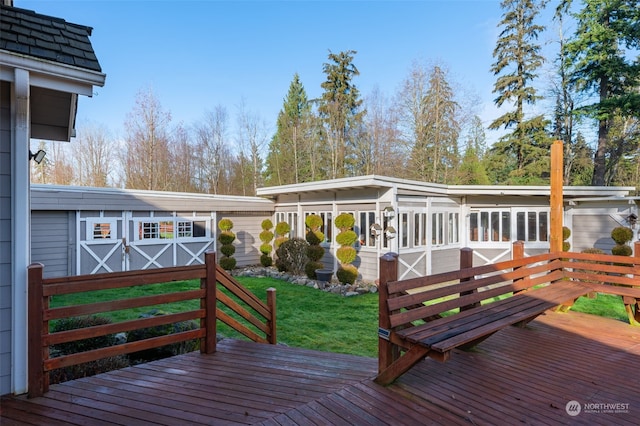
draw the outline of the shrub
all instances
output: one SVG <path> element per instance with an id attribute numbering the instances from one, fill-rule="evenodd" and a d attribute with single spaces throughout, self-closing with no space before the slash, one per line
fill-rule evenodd
<path id="1" fill-rule="evenodd" d="M 268 254 L 262 254 L 260 257 L 260 262 L 263 267 L 269 267 L 273 265 L 273 261 L 272 257 Z"/>
<path id="2" fill-rule="evenodd" d="M 261 244 L 259 249 L 262 254 L 265 255 L 269 255 L 272 249 L 271 245 L 267 243 L 262 243 L 264 244 Z"/>
<path id="3" fill-rule="evenodd" d="M 222 231 L 217 238 L 221 244 L 220 250 L 223 255 L 219 261 L 221 267 L 226 270 L 234 269 L 236 265 L 236 260 L 232 257 L 236 249 L 233 243 L 236 237 L 232 231 L 233 225 L 232 221 L 228 219 L 222 219 L 218 222 L 218 226 Z"/>
<path id="4" fill-rule="evenodd" d="M 305 236 L 307 242 L 311 245 L 319 245 L 324 239 L 325 238 L 324 233 L 318 230 L 314 231 L 311 231 L 307 232 L 306 237 Z"/>
<path id="5" fill-rule="evenodd" d="M 299 276 L 304 270 L 305 266 L 308 262 L 308 258 L 306 253 L 308 244 L 304 239 L 298 238 L 292 238 L 282 243 L 278 248 L 276 252 L 278 258 L 276 264 L 279 270 L 286 271 Z"/>
<path id="6" fill-rule="evenodd" d="M 318 269 L 323 269 L 324 267 L 323 262 L 311 261 L 305 265 L 305 273 L 309 279 L 317 279 L 317 276 L 315 271 Z"/>
<path id="7" fill-rule="evenodd" d="M 185 341 L 132 353 L 129 356 L 132 363 L 137 363 L 150 361 L 164 358 L 194 351 L 199 348 L 199 339 Z M 200 328 L 197 321 L 191 320 L 140 329 L 128 332 L 128 341 L 138 341 L 168 335 L 185 331 L 194 330 Z M 167 314 L 166 312 L 155 309 L 147 313 L 140 315 L 140 318 L 149 318 Z"/>
<path id="8" fill-rule="evenodd" d="M 222 218 L 218 223 L 218 227 L 223 231 L 228 231 L 232 229 L 233 227 L 233 223 L 230 219 L 226 218 Z"/>
<path id="9" fill-rule="evenodd" d="M 595 254 L 604 254 L 606 253 L 602 250 L 597 248 L 589 248 L 582 250 L 582 253 Z"/>
<path id="10" fill-rule="evenodd" d="M 311 214 L 305 218 L 305 224 L 308 228 L 312 230 L 318 229 L 323 226 L 323 221 L 321 217 L 320 216 L 315 214 Z"/>
<path id="11" fill-rule="evenodd" d="M 340 232 L 336 237 L 336 242 L 339 244 L 349 246 L 353 245 L 358 239 L 358 235 L 352 230 L 345 230 L 347 231 Z"/>
<path id="12" fill-rule="evenodd" d="M 230 231 L 222 231 L 219 236 L 219 242 L 223 245 L 228 245 L 232 244 L 236 237 L 234 233 Z"/>
<path id="13" fill-rule="evenodd" d="M 571 246 L 569 242 L 565 241 L 563 241 L 562 246 L 562 251 L 566 251 L 565 252 L 569 251 Z"/>
<path id="14" fill-rule="evenodd" d="M 51 371 L 49 376 L 51 384 L 72 380 L 97 374 L 117 369 L 125 368 L 129 366 L 129 359 L 124 355 L 118 355 L 76 365 L 65 367 Z M 109 335 L 54 345 L 50 346 L 50 356 L 54 357 L 82 352 L 111 346 L 119 343 L 116 334 L 109 334 Z M 100 325 L 110 324 L 112 321 L 107 318 L 98 316 L 87 316 L 61 319 L 54 322 L 51 327 L 51 332 L 59 332 Z"/>
<path id="15" fill-rule="evenodd" d="M 624 244 L 619 244 L 612 247 L 611 251 L 613 255 L 622 256 L 631 256 L 633 252 L 632 248 L 628 245 Z"/>
<path id="16" fill-rule="evenodd" d="M 285 222 L 279 222 L 276 226 L 275 230 L 277 236 L 284 236 L 289 233 L 291 229 L 289 224 Z"/>
<path id="17" fill-rule="evenodd" d="M 325 250 L 324 248 L 318 245 L 309 245 L 307 249 L 307 257 L 311 260 L 309 261 L 317 262 L 321 260 L 324 256 Z"/>
<path id="18" fill-rule="evenodd" d="M 231 257 L 235 254 L 236 248 L 233 244 L 225 244 L 221 246 L 220 250 L 223 255 L 227 257 Z"/>
<path id="19" fill-rule="evenodd" d="M 615 244 L 621 245 L 625 244 L 633 239 L 633 232 L 631 228 L 625 227 L 617 227 L 612 230 L 611 234 L 611 238 L 617 243 Z"/>
<path id="20" fill-rule="evenodd" d="M 274 233 L 268 230 L 263 230 L 259 235 L 259 237 L 262 243 L 268 245 L 274 237 Z"/>
<path id="21" fill-rule="evenodd" d="M 261 228 L 264 230 L 270 230 L 273 228 L 273 224 L 271 220 L 269 219 L 264 219 L 261 224 Z"/>
<path id="22" fill-rule="evenodd" d="M 571 231 L 568 227 L 564 226 L 563 225 L 562 231 L 562 235 L 563 241 L 568 239 L 571 235 Z"/>
<path id="23" fill-rule="evenodd" d="M 237 262 L 235 258 L 231 257 L 222 257 L 219 261 L 220 266 L 224 269 L 229 271 L 234 269 L 236 266 Z"/>
<path id="24" fill-rule="evenodd" d="M 336 254 L 337 259 L 339 260 L 341 264 L 349 264 L 353 262 L 356 258 L 357 252 L 355 248 L 351 246 L 345 246 L 343 245 L 337 249 Z"/>
<path id="25" fill-rule="evenodd" d="M 336 273 L 336 276 L 340 282 L 350 284 L 354 283 L 358 276 L 358 272 L 357 268 L 353 265 L 347 264 L 349 265 L 341 265 Z"/>
<path id="26" fill-rule="evenodd" d="M 349 229 L 353 227 L 355 223 L 355 219 L 354 216 L 348 213 L 342 213 L 336 217 L 334 223 L 336 227 L 342 230 Z"/>

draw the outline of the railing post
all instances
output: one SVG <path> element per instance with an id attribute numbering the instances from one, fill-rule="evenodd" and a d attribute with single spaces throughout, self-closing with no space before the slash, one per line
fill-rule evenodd
<path id="1" fill-rule="evenodd" d="M 638 323 L 640 323 L 640 303 L 639 299 L 635 299 L 632 312 L 629 312 L 629 314 L 633 313 L 633 319 Z M 636 241 L 634 244 L 634 250 L 633 254 L 634 258 L 634 266 L 640 262 L 640 241 Z M 640 275 L 634 275 L 634 282 L 640 282 Z M 630 322 L 631 324 L 631 318 L 629 318 Z"/>
<path id="2" fill-rule="evenodd" d="M 466 247 L 460 249 L 460 260 L 459 264 L 461 270 L 473 267 L 473 249 Z M 481 306 L 479 301 L 474 303 L 460 307 L 460 312 Z M 460 296 L 463 296 L 472 294 L 477 293 L 477 289 L 468 291 L 462 292 L 461 291 Z M 460 280 L 461 282 L 470 281 L 472 277 L 468 277 Z"/>
<path id="3" fill-rule="evenodd" d="M 31 398 L 41 396 L 48 390 L 48 381 L 45 377 L 44 366 L 44 361 L 48 356 L 48 347 L 43 347 L 42 335 L 48 334 L 48 327 L 44 327 L 43 313 L 44 307 L 43 286 L 42 282 L 43 278 L 43 265 L 39 263 L 35 263 L 28 266 L 27 270 L 28 274 L 28 352 L 28 397 Z"/>
<path id="4" fill-rule="evenodd" d="M 512 245 L 512 260 L 516 260 L 525 258 L 524 257 L 524 241 L 515 241 Z M 514 284 L 518 281 L 523 279 L 521 278 L 519 279 L 514 279 Z M 513 294 L 517 294 L 523 290 L 518 290 L 520 291 L 514 291 Z M 514 268 L 514 271 L 518 269 L 519 268 Z"/>
<path id="5" fill-rule="evenodd" d="M 276 327 L 276 288 L 267 288 L 267 303 L 270 313 L 270 317 L 267 322 L 269 333 L 268 340 L 270 344 L 277 344 Z"/>
<path id="6" fill-rule="evenodd" d="M 389 252 L 381 256 L 379 262 L 380 266 L 379 287 L 379 328 L 378 333 L 379 337 L 378 344 L 378 348 L 379 374 L 400 357 L 399 348 L 389 341 L 389 335 L 391 326 L 387 302 L 389 296 L 387 288 L 388 283 L 397 280 L 398 274 L 398 254 Z"/>
<path id="7" fill-rule="evenodd" d="M 217 301 L 216 293 L 217 289 L 216 264 L 216 254 L 212 251 L 206 251 L 205 256 L 206 276 L 201 283 L 201 287 L 204 286 L 205 290 L 205 297 L 201 302 L 201 308 L 205 310 L 205 318 L 201 320 L 201 327 L 204 327 L 206 331 L 205 337 L 201 343 L 200 353 L 210 354 L 216 352 L 217 334 Z"/>

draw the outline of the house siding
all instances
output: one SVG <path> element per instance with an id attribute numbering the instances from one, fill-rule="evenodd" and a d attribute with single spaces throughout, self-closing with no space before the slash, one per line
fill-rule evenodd
<path id="1" fill-rule="evenodd" d="M 259 249 L 261 242 L 258 236 L 262 230 L 261 225 L 263 220 L 268 219 L 273 220 L 271 213 L 263 212 L 262 214 L 248 215 L 247 213 L 241 214 L 230 214 L 218 213 L 217 219 L 228 218 L 233 222 L 233 231 L 237 237 L 233 244 L 236 245 L 236 251 L 233 256 L 236 260 L 238 267 L 243 266 L 256 265 L 260 263 L 260 253 Z M 220 243 L 217 244 L 218 251 L 217 255 L 219 259 L 222 255 L 220 251 Z M 221 232 L 217 228 L 215 232 Z"/>
<path id="2" fill-rule="evenodd" d="M 609 236 L 611 230 L 621 225 L 608 215 L 574 215 L 573 220 L 572 235 L 573 241 L 571 251 L 579 252 L 588 248 L 597 248 L 603 250 L 607 253 L 611 254 L 611 248 L 616 244 Z"/>
<path id="3" fill-rule="evenodd" d="M 12 310 L 11 306 L 12 296 L 11 286 L 12 281 L 11 264 L 12 253 L 11 216 L 12 207 L 11 190 L 11 124 L 10 95 L 11 87 L 8 82 L 0 81 L 0 395 L 11 393 L 11 344 Z"/>
<path id="4" fill-rule="evenodd" d="M 75 249 L 72 241 L 74 240 L 75 228 L 71 223 L 75 224 L 75 220 L 72 216 L 72 212 L 56 211 L 33 211 L 31 218 L 31 261 L 41 263 L 45 266 L 43 272 L 45 278 L 59 277 L 64 276 L 73 275 L 73 265 Z"/>

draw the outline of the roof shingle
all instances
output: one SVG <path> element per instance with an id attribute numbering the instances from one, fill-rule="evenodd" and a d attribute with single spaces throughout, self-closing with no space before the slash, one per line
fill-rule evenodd
<path id="1" fill-rule="evenodd" d="M 73 65 L 94 71 L 102 71 L 89 39 L 93 28 L 66 22 L 64 19 L 37 14 L 33 11 L 1 5 L 0 6 L 0 50 L 4 50 L 27 55 L 37 58 Z"/>

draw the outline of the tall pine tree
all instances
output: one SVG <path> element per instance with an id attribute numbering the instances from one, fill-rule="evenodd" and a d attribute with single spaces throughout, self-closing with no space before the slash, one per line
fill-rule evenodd
<path id="1" fill-rule="evenodd" d="M 566 44 L 565 49 L 571 71 L 571 76 L 580 91 L 592 96 L 593 102 L 580 107 L 580 110 L 598 122 L 598 140 L 594 160 L 594 169 L 591 185 L 601 186 L 607 184 L 607 170 L 614 170 L 617 165 L 611 163 L 619 160 L 621 156 L 608 158 L 607 151 L 616 151 L 616 146 L 611 146 L 610 133 L 613 123 L 614 117 L 619 116 L 623 119 L 633 115 L 640 116 L 640 94 L 637 89 L 640 84 L 640 63 L 637 56 L 637 50 L 640 46 L 640 3 L 636 0 L 583 0 L 583 8 L 573 15 L 577 22 L 575 36 Z M 562 7 L 569 8 L 571 1 L 564 1 Z"/>
<path id="2" fill-rule="evenodd" d="M 324 136 L 330 151 L 331 167 L 330 178 L 336 178 L 357 175 L 354 165 L 353 150 L 355 139 L 360 133 L 362 128 L 363 118 L 366 112 L 361 109 L 362 102 L 359 91 L 353 82 L 354 78 L 360 74 L 353 62 L 354 56 L 357 52 L 353 50 L 347 50 L 337 54 L 330 52 L 328 56 L 329 62 L 323 64 L 323 69 L 326 79 L 321 85 L 324 90 L 320 102 L 318 110 L 324 126 Z"/>
<path id="3" fill-rule="evenodd" d="M 524 105 L 533 105 L 540 97 L 533 85 L 538 69 L 542 66 L 544 59 L 540 52 L 541 48 L 537 41 L 539 34 L 544 30 L 543 26 L 536 24 L 535 20 L 546 1 L 524 0 L 503 0 L 501 6 L 504 11 L 502 19 L 499 24 L 502 28 L 493 54 L 495 62 L 490 70 L 498 77 L 494 86 L 494 92 L 497 96 L 494 102 L 499 107 L 510 102 L 513 106 L 513 110 L 506 112 L 491 123 L 489 128 L 512 130 L 506 135 L 492 148 L 492 155 L 513 157 L 512 162 L 514 169 L 509 172 L 509 177 L 505 183 L 539 183 L 536 176 L 543 172 L 544 163 L 550 144 L 550 139 L 545 136 L 546 122 L 541 114 L 527 119 Z"/>

